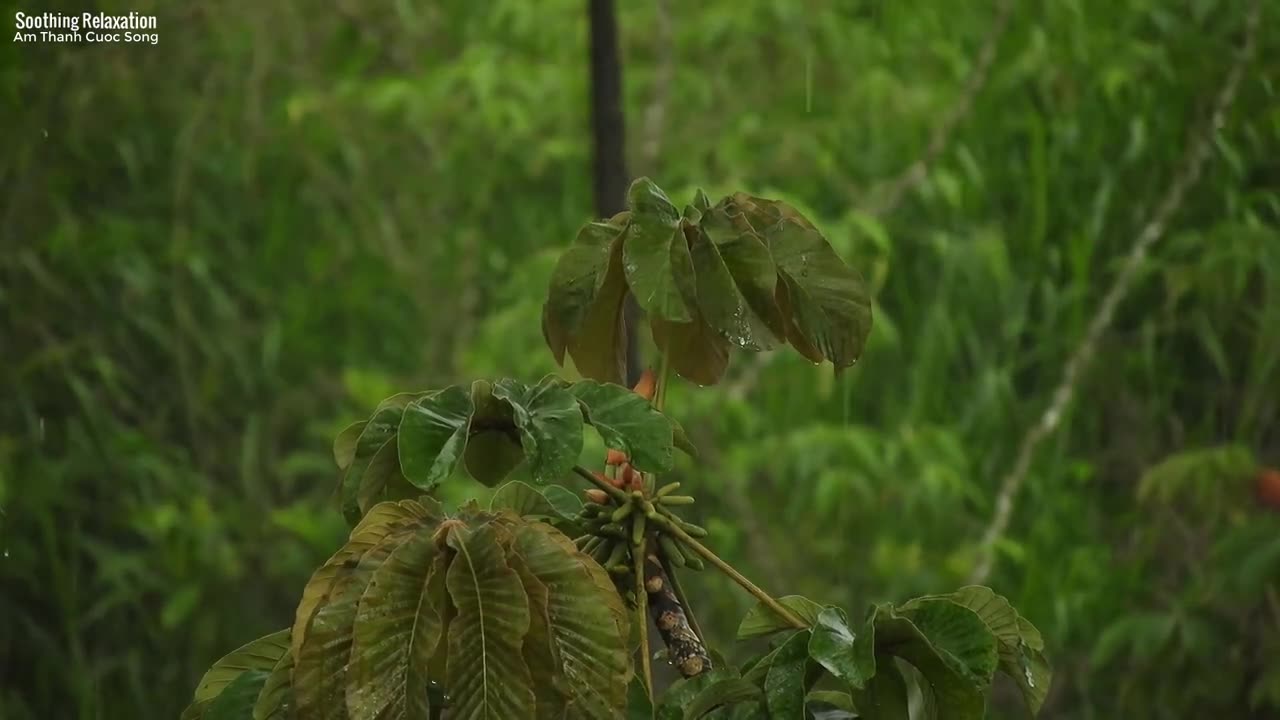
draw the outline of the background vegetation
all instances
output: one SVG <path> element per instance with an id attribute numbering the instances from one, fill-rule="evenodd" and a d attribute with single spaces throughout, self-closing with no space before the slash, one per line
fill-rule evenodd
<path id="1" fill-rule="evenodd" d="M 122 9 L 160 14 L 160 45 L 0 46 L 5 142 L 0 154 L 0 618 L 0 718 L 174 718 L 211 660 L 286 623 L 306 578 L 346 534 L 332 504 L 331 436 L 391 392 L 501 374 L 532 380 L 555 368 L 537 323 L 551 263 L 591 210 L 585 4 L 572 0 L 309 5 L 212 0 L 169 7 L 143 1 Z M 848 261 L 863 270 L 878 301 L 870 348 L 860 365 L 838 378 L 788 353 L 738 357 L 721 389 L 674 391 L 668 406 L 704 451 L 681 471 L 718 549 L 772 590 L 850 606 L 953 588 L 972 576 L 1000 486 L 1127 253 L 1177 177 L 1233 62 L 1249 0 L 848 1 L 759 0 L 701 3 L 620 2 L 630 168 L 684 199 L 695 186 L 785 198 L 811 215 Z M 1074 401 L 1035 455 L 987 580 L 1045 632 L 1057 671 L 1047 718 L 1260 718 L 1280 715 L 1280 516 L 1259 507 L 1251 492 L 1256 464 L 1280 464 L 1280 14 L 1264 7 L 1256 48 L 1200 178 L 1177 206 L 1081 377 Z M 747 601 L 711 575 L 691 587 L 703 623 L 725 651 Z M 1012 695 L 992 713 L 1016 718 Z M 917 161 L 920 176 L 895 183 Z"/>

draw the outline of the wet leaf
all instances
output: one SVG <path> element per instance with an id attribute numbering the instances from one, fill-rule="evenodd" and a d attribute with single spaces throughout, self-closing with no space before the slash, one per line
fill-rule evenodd
<path id="1" fill-rule="evenodd" d="M 654 408 L 650 402 L 627 388 L 614 384 L 605 384 L 587 380 L 575 384 L 568 389 L 582 404 L 586 411 L 587 421 L 597 430 L 607 447 L 622 451 L 638 471 L 659 473 L 669 471 L 673 464 L 673 426 L 670 420 Z"/>
<path id="2" fill-rule="evenodd" d="M 583 417 L 577 399 L 552 378 L 530 387 L 516 381 L 506 379 L 498 381 L 493 388 L 493 396 L 510 404 L 519 433 L 524 454 L 529 463 L 530 473 L 535 482 L 551 482 L 565 477 L 577 462 L 582 448 Z"/>
<path id="3" fill-rule="evenodd" d="M 399 430 L 398 447 L 401 468 L 406 478 L 414 485 L 424 490 L 432 489 L 452 473 L 465 448 L 469 418 L 473 409 L 469 393 L 457 386 L 451 386 L 439 392 L 410 404 L 405 409 Z"/>
<path id="4" fill-rule="evenodd" d="M 688 322 L 693 319 L 684 298 L 692 294 L 694 287 L 694 269 L 681 223 L 681 214 L 663 192 L 646 177 L 633 182 L 628 192 L 631 218 L 623 239 L 623 264 L 627 283 L 638 303 L 651 317 L 676 322 Z"/>
<path id="5" fill-rule="evenodd" d="M 795 630 L 793 626 L 763 603 L 758 603 L 747 614 L 740 624 L 737 634 L 739 640 L 767 635 L 785 630 Z M 811 625 L 815 624 L 824 607 L 800 595 L 790 595 L 778 598 L 778 602 Z"/>

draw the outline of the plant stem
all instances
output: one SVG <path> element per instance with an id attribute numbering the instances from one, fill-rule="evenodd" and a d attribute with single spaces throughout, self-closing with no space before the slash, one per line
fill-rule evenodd
<path id="1" fill-rule="evenodd" d="M 648 594 L 646 590 L 644 578 L 644 563 L 646 538 L 642 537 L 640 543 L 632 547 L 632 554 L 637 610 L 637 615 L 641 644 L 640 648 L 645 689 L 651 704 L 653 699 L 653 685 L 650 652 L 648 617 Z M 643 517 L 636 517 L 633 522 L 643 522 Z"/>
<path id="2" fill-rule="evenodd" d="M 691 628 L 702 643 L 706 645 L 706 637 L 697 621 L 688 597 L 684 591 L 677 577 L 676 570 L 666 558 L 662 556 L 661 563 L 673 593 L 682 607 Z"/>
<path id="3" fill-rule="evenodd" d="M 592 472 L 580 466 L 573 467 L 574 472 L 585 479 L 592 484 L 604 491 L 620 504 L 630 502 L 631 498 L 628 494 L 595 476 Z"/>
<path id="4" fill-rule="evenodd" d="M 667 529 L 689 547 L 773 611 L 781 618 L 798 629 L 807 629 L 809 625 L 748 579 L 713 552 L 695 539 L 674 523 L 670 523 Z"/>

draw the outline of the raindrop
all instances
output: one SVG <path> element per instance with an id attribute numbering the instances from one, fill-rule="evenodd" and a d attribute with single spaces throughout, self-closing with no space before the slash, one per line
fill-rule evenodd
<path id="1" fill-rule="evenodd" d="M 10 555 L 10 551 L 7 547 L 3 552 L 3 557 L 7 559 Z"/>

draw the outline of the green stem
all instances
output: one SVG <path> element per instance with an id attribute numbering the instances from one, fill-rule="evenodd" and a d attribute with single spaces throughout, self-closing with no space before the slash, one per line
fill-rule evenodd
<path id="1" fill-rule="evenodd" d="M 667 558 L 659 553 L 658 557 L 671 586 L 672 591 L 681 605 L 683 609 L 690 626 L 705 647 L 707 643 L 706 638 L 695 616 L 687 594 L 684 592 L 676 573 L 676 569 Z"/>
<path id="2" fill-rule="evenodd" d="M 631 501 L 631 496 L 619 489 L 597 477 L 590 471 L 580 466 L 573 467 L 574 472 L 585 479 L 592 484 L 604 491 L 620 504 L 623 504 Z"/>
<path id="3" fill-rule="evenodd" d="M 756 598 L 781 618 L 798 629 L 806 629 L 810 626 L 722 559 L 695 539 L 674 523 L 668 523 L 665 529 L 678 538 L 689 547 Z"/>
<path id="4" fill-rule="evenodd" d="M 653 700 L 653 686 L 650 651 L 648 620 L 648 596 L 644 581 L 645 538 L 642 537 L 641 542 L 632 548 L 632 553 L 637 609 L 637 618 L 641 644 L 640 648 L 645 688 L 651 704 Z M 636 517 L 633 522 L 642 522 L 644 518 Z"/>

